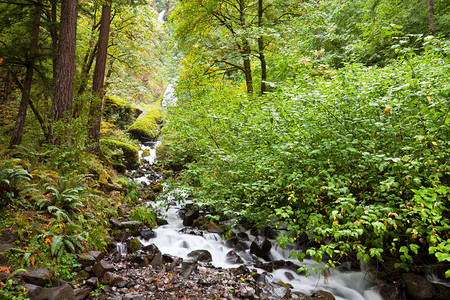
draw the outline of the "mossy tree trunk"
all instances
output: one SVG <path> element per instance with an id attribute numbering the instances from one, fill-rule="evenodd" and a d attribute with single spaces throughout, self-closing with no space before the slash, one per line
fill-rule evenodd
<path id="1" fill-rule="evenodd" d="M 77 22 L 78 0 L 62 0 L 60 26 L 60 34 L 58 48 L 58 54 L 56 64 L 55 79 L 54 96 L 51 111 L 52 122 L 55 123 L 62 119 L 69 123 L 71 122 L 73 99 L 74 76 L 75 74 L 75 56 L 76 40 Z M 52 143 L 56 144 L 61 141 L 54 135 L 54 124 L 51 128 L 50 138 Z"/>
<path id="2" fill-rule="evenodd" d="M 98 48 L 96 62 L 93 79 L 93 87 L 92 87 L 94 98 L 91 103 L 90 110 L 90 122 L 89 126 L 90 136 L 92 140 L 94 149 L 96 151 L 100 149 L 98 145 L 100 137 L 101 118 L 104 101 L 104 82 L 109 36 L 111 17 L 111 3 L 103 5 L 102 9 L 102 13 L 98 44 Z"/>

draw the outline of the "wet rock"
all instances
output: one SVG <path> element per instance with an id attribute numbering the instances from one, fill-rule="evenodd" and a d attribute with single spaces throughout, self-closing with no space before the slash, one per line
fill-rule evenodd
<path id="1" fill-rule="evenodd" d="M 134 238 L 127 241 L 127 248 L 133 253 L 139 250 L 142 246 L 142 245 L 138 238 Z"/>
<path id="2" fill-rule="evenodd" d="M 145 267 L 149 265 L 149 263 L 150 263 L 148 258 L 144 256 L 136 256 L 131 259 L 131 262 L 140 267 Z"/>
<path id="3" fill-rule="evenodd" d="M 116 231 L 112 234 L 114 234 L 114 240 L 119 241 L 117 242 L 122 242 L 126 240 L 130 237 L 130 233 L 126 232 L 128 231 L 121 230 L 120 231 Z"/>
<path id="4" fill-rule="evenodd" d="M 269 282 L 267 278 L 267 275 L 263 273 L 256 273 L 252 274 L 252 276 L 255 280 L 256 282 L 266 284 Z"/>
<path id="5" fill-rule="evenodd" d="M 268 261 L 270 260 L 270 251 L 272 246 L 269 240 L 266 238 L 259 236 L 255 238 L 250 247 L 250 253 L 251 253 Z"/>
<path id="6" fill-rule="evenodd" d="M 167 225 L 168 223 L 168 221 L 164 219 L 157 217 L 156 220 L 157 225 L 160 226 Z"/>
<path id="7" fill-rule="evenodd" d="M 161 252 L 158 252 L 151 261 L 150 264 L 153 268 L 157 268 L 162 266 L 163 264 L 163 258 Z"/>
<path id="8" fill-rule="evenodd" d="M 193 259 L 193 260 L 205 262 L 211 262 L 212 260 L 212 256 L 210 252 L 206 250 L 195 250 L 187 254 L 188 257 Z"/>
<path id="9" fill-rule="evenodd" d="M 42 286 L 49 284 L 51 280 L 51 275 L 49 270 L 44 268 L 37 268 L 39 269 L 29 270 L 28 273 L 23 276 L 23 280 L 27 283 Z"/>
<path id="10" fill-rule="evenodd" d="M 101 260 L 101 261 L 95 264 L 93 268 L 93 271 L 98 278 L 102 278 L 104 274 L 108 271 L 112 271 L 114 268 L 114 266 L 104 260 Z"/>
<path id="11" fill-rule="evenodd" d="M 311 296 L 306 299 L 308 300 L 336 300 L 336 298 L 329 292 L 321 290 L 319 290 L 311 295 Z"/>
<path id="12" fill-rule="evenodd" d="M 241 265 L 237 268 L 232 268 L 231 271 L 233 274 L 238 275 L 243 275 L 250 274 L 250 270 L 245 265 Z"/>
<path id="13" fill-rule="evenodd" d="M 181 276 L 186 279 L 189 275 L 197 269 L 198 263 L 196 262 L 188 261 L 184 261 L 182 264 L 180 272 Z"/>
<path id="14" fill-rule="evenodd" d="M 239 232 L 237 235 L 237 238 L 241 241 L 249 241 L 249 238 L 247 233 L 243 232 Z"/>
<path id="15" fill-rule="evenodd" d="M 154 258 L 158 253 L 161 254 L 161 253 L 158 247 L 154 244 L 150 244 L 148 245 L 143 247 L 142 250 L 143 251 L 145 252 L 147 257 L 150 261 L 154 259 Z"/>
<path id="16" fill-rule="evenodd" d="M 113 229 L 122 229 L 122 225 L 120 221 L 113 217 L 111 217 L 109 221 L 110 221 L 111 224 Z"/>
<path id="17" fill-rule="evenodd" d="M 193 235 L 199 236 L 203 236 L 203 232 L 200 230 L 193 228 L 189 227 L 185 227 L 178 231 L 181 233 Z"/>
<path id="18" fill-rule="evenodd" d="M 287 272 L 287 270 L 284 274 L 288 280 L 292 281 L 295 277 L 294 276 L 291 272 Z"/>
<path id="19" fill-rule="evenodd" d="M 77 261 L 80 265 L 81 263 L 81 267 L 86 268 L 84 267 L 92 266 L 96 263 L 96 259 L 91 254 L 87 253 L 82 253 L 84 254 L 77 254 Z"/>
<path id="20" fill-rule="evenodd" d="M 226 254 L 226 260 L 228 263 L 235 264 L 239 264 L 243 263 L 243 261 L 241 257 L 235 252 L 232 250 Z"/>
<path id="21" fill-rule="evenodd" d="M 402 276 L 402 280 L 404 284 L 406 292 L 410 297 L 412 299 L 419 300 L 432 299 L 436 295 L 436 291 L 433 284 L 429 281 L 423 277 L 412 273 L 403 273 Z"/>
<path id="22" fill-rule="evenodd" d="M 399 285 L 395 284 L 386 284 L 381 287 L 380 290 L 381 295 L 387 300 L 401 300 L 403 292 L 403 290 Z"/>
<path id="23" fill-rule="evenodd" d="M 122 223 L 121 222 L 122 228 L 127 229 L 132 235 L 136 235 L 139 233 L 140 229 L 144 226 L 143 222 L 137 221 L 127 221 Z"/>
<path id="24" fill-rule="evenodd" d="M 450 299 L 450 287 L 447 286 L 442 284 L 436 283 L 438 284 L 434 284 L 434 285 L 436 292 L 436 299 L 441 300 L 446 300 Z"/>
<path id="25" fill-rule="evenodd" d="M 12 243 L 18 239 L 18 233 L 10 229 L 4 229 L 1 234 L 0 237 L 0 242 L 3 243 Z"/>
<path id="26" fill-rule="evenodd" d="M 193 210 L 189 210 L 184 214 L 183 221 L 183 225 L 186 226 L 191 226 L 193 225 L 195 220 L 200 216 L 198 208 Z"/>
<path id="27" fill-rule="evenodd" d="M 27 296 L 31 299 L 33 299 L 39 294 L 43 291 L 43 287 L 31 284 L 24 284 L 24 286 L 27 292 Z"/>
<path id="28" fill-rule="evenodd" d="M 51 288 L 44 290 L 43 292 L 36 296 L 35 300 L 75 300 L 75 296 L 73 290 L 71 286 L 67 284 L 64 284 L 64 285 Z"/>
<path id="29" fill-rule="evenodd" d="M 152 229 L 147 227 L 144 227 L 140 233 L 141 237 L 145 240 L 148 240 L 155 237 L 156 235 Z"/>
<path id="30" fill-rule="evenodd" d="M 235 249 L 239 251 L 244 251 L 248 249 L 248 245 L 240 240 L 236 237 L 231 237 L 233 238 L 228 239 L 226 243 L 227 243 L 227 246 Z"/>

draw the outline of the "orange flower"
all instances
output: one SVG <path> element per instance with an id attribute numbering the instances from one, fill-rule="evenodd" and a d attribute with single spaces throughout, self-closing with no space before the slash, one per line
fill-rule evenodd
<path id="1" fill-rule="evenodd" d="M 46 236 L 45 241 L 45 243 L 51 245 L 52 241 L 52 236 Z"/>
<path id="2" fill-rule="evenodd" d="M 0 266 L 0 272 L 7 273 L 5 274 L 10 274 L 10 267 L 4 267 Z"/>

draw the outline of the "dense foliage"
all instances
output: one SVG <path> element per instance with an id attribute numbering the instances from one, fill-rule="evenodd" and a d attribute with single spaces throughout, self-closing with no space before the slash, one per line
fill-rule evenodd
<path id="1" fill-rule="evenodd" d="M 382 263 L 388 256 L 396 260 L 395 267 L 408 270 L 408 266 L 425 262 L 429 254 L 435 256 L 434 260 L 448 264 L 450 260 L 449 218 L 450 182 L 450 126 L 449 45 L 447 41 L 429 37 L 423 44 L 421 56 L 400 44 L 391 50 L 398 58 L 382 68 L 370 68 L 358 63 L 349 63 L 336 71 L 322 62 L 326 54 L 318 50 L 299 60 L 295 77 L 279 85 L 275 91 L 262 97 L 247 97 L 239 86 L 202 76 L 201 68 L 188 72 L 192 77 L 181 77 L 178 83 L 178 105 L 170 109 L 168 125 L 164 129 L 173 140 L 168 140 L 163 148 L 169 164 L 183 166 L 181 185 L 187 185 L 194 199 L 222 210 L 227 214 L 242 216 L 256 221 L 263 225 L 277 224 L 289 232 L 280 242 L 294 241 L 306 233 L 316 246 L 297 256 L 300 260 L 307 254 L 319 262 L 325 261 L 327 268 L 348 257 Z"/>

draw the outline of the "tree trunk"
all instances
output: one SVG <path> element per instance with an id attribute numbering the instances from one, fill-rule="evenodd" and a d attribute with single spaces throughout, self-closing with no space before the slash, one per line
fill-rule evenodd
<path id="1" fill-rule="evenodd" d="M 259 57 L 261 65 L 261 85 L 260 90 L 262 96 L 266 91 L 267 69 L 267 68 L 264 51 L 264 41 L 262 36 L 261 36 L 259 37 L 258 38 L 258 45 Z M 263 0 L 258 0 L 258 26 L 262 31 L 263 4 Z"/>
<path id="2" fill-rule="evenodd" d="M 78 0 L 62 0 L 60 24 L 60 32 L 58 48 L 58 53 L 56 65 L 55 79 L 54 96 L 51 111 L 51 117 L 53 122 L 55 123 L 64 118 L 66 123 L 70 123 L 71 119 L 73 99 L 73 92 L 75 69 L 75 59 L 76 37 Z M 51 127 L 51 143 L 58 143 L 58 139 L 54 134 L 54 126 Z"/>
<path id="3" fill-rule="evenodd" d="M 100 136 L 100 131 L 102 111 L 104 102 L 104 83 L 109 36 L 111 15 L 111 4 L 107 5 L 103 5 L 100 29 L 98 43 L 98 48 L 95 67 L 94 71 L 92 91 L 94 96 L 90 107 L 90 120 L 89 124 L 90 136 L 94 146 L 94 150 L 97 150 Z"/>
<path id="4" fill-rule="evenodd" d="M 242 49 L 241 49 L 243 61 L 244 68 L 245 82 L 246 80 L 247 92 L 249 94 L 253 94 L 253 82 L 251 68 L 251 60 L 250 62 L 251 48 L 248 39 L 244 38 L 242 42 Z M 246 6 L 244 0 L 240 0 L 239 3 L 239 24 L 242 29 L 246 28 L 245 14 L 245 10 Z"/>
<path id="5" fill-rule="evenodd" d="M 244 40 L 243 45 L 243 56 L 244 70 L 245 78 L 247 89 L 247 93 L 249 94 L 253 94 L 253 81 L 252 77 L 251 64 L 250 57 L 251 51 L 250 46 L 248 40 Z"/>
<path id="6" fill-rule="evenodd" d="M 434 1 L 435 0 L 427 0 L 428 21 L 428 23 L 429 29 L 432 35 L 435 35 L 437 30 L 436 31 L 435 20 Z"/>
<path id="7" fill-rule="evenodd" d="M 58 39 L 57 24 L 56 26 L 57 20 L 57 1 L 59 0 L 50 0 L 51 5 L 50 20 L 53 24 L 51 25 L 49 29 L 52 42 L 52 48 L 56 51 L 58 48 Z M 56 76 L 56 56 L 55 54 L 53 60 L 52 58 L 52 62 L 53 78 L 57 77 Z"/>
<path id="8" fill-rule="evenodd" d="M 33 24 L 30 46 L 29 51 L 29 58 L 27 62 L 26 73 L 23 86 L 22 92 L 22 96 L 16 121 L 14 130 L 10 142 L 9 148 L 13 148 L 15 146 L 20 144 L 22 140 L 26 117 L 27 113 L 27 109 L 30 101 L 30 96 L 33 78 L 33 74 L 35 63 L 35 56 L 37 52 L 38 48 L 38 42 L 40 25 L 40 21 L 42 9 L 39 3 L 35 3 L 36 9 Z"/>

